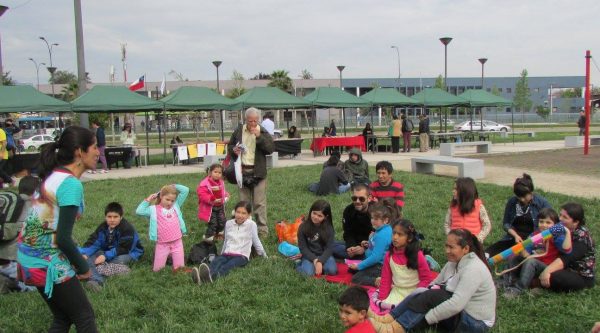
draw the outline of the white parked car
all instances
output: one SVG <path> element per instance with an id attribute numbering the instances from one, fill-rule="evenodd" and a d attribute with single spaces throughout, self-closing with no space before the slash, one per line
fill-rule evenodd
<path id="1" fill-rule="evenodd" d="M 38 135 L 35 135 L 25 139 L 21 139 L 19 143 L 22 145 L 25 150 L 30 151 L 37 151 L 44 144 L 54 142 L 54 138 L 50 135 L 42 134 Z"/>
<path id="2" fill-rule="evenodd" d="M 471 131 L 471 127 L 473 131 L 505 131 L 503 132 L 511 131 L 511 127 L 507 125 L 497 123 L 493 121 L 484 120 L 482 125 L 481 121 L 473 121 L 471 126 L 471 121 L 465 121 L 453 127 L 457 131 Z"/>

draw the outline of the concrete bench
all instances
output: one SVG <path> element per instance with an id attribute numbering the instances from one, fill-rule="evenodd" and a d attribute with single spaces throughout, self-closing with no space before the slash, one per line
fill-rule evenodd
<path id="1" fill-rule="evenodd" d="M 278 152 L 273 152 L 272 154 L 268 155 L 266 155 L 266 158 L 267 168 L 273 168 L 277 167 L 278 163 Z"/>
<path id="2" fill-rule="evenodd" d="M 433 174 L 435 164 L 457 166 L 458 168 L 458 177 L 470 177 L 474 179 L 479 179 L 484 177 L 484 164 L 483 160 L 451 157 L 445 156 L 429 156 L 425 157 L 419 157 L 411 158 L 411 168 L 413 172 L 420 173 L 426 173 Z"/>
<path id="3" fill-rule="evenodd" d="M 226 155 L 211 155 L 209 156 L 204 156 L 203 159 L 203 165 L 205 169 L 210 167 L 211 165 L 216 163 L 221 164 L 226 157 Z"/>
<path id="4" fill-rule="evenodd" d="M 511 132 L 507 132 L 501 131 L 500 133 L 500 137 L 502 138 L 506 138 L 510 135 L 526 135 L 529 137 L 535 137 L 535 132 L 533 131 L 525 131 Z"/>
<path id="5" fill-rule="evenodd" d="M 565 136 L 565 147 L 582 147 L 584 144 L 584 136 Z M 589 137 L 590 141 L 589 144 L 592 145 L 600 145 L 600 135 L 590 135 Z"/>
<path id="6" fill-rule="evenodd" d="M 440 156 L 454 156 L 455 152 L 455 148 L 459 147 L 463 147 L 474 146 L 477 148 L 477 153 L 490 153 L 492 146 L 491 142 L 487 141 L 474 141 L 470 142 L 450 143 L 440 143 Z"/>

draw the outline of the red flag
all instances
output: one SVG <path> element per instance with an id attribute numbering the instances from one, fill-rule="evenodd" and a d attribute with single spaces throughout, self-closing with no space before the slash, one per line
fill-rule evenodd
<path id="1" fill-rule="evenodd" d="M 129 86 L 129 90 L 134 91 L 141 89 L 145 87 L 145 76 L 141 76 L 139 79 L 134 82 Z"/>

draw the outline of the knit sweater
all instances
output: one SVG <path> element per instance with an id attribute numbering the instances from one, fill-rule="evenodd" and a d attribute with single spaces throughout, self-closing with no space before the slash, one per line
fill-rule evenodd
<path id="1" fill-rule="evenodd" d="M 256 223 L 250 219 L 248 219 L 241 224 L 236 223 L 235 219 L 231 219 L 226 222 L 224 233 L 224 242 L 221 254 L 236 255 L 242 255 L 248 259 L 250 258 L 251 248 L 254 247 L 258 255 L 265 257 L 268 257 L 258 236 Z"/>
<path id="2" fill-rule="evenodd" d="M 496 308 L 496 290 L 492 276 L 486 264 L 474 253 L 470 252 L 462 257 L 458 263 L 453 262 L 449 262 L 445 265 L 440 273 L 431 284 L 445 284 L 447 290 L 453 293 L 452 297 L 439 305 L 428 311 L 425 317 L 427 323 L 434 324 L 451 317 L 459 313 L 464 310 L 468 314 L 475 319 L 493 324 L 495 320 Z"/>

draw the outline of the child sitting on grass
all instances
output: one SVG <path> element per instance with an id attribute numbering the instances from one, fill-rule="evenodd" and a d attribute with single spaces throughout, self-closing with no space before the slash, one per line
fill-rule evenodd
<path id="1" fill-rule="evenodd" d="M 478 195 L 477 187 L 474 180 L 469 177 L 460 177 L 456 179 L 453 189 L 453 195 L 450 206 L 446 214 L 444 226 L 447 235 L 451 229 L 463 228 L 468 229 L 482 244 L 491 230 L 492 225 L 486 209 Z"/>
<path id="2" fill-rule="evenodd" d="M 144 254 L 144 249 L 142 245 L 137 232 L 132 224 L 131 224 L 123 217 L 124 213 L 123 207 L 117 202 L 111 202 L 105 208 L 105 221 L 101 223 L 89 237 L 83 247 L 79 249 L 80 252 L 88 262 L 92 275 L 86 286 L 92 290 L 100 290 L 104 280 L 103 276 L 97 271 L 96 266 L 106 263 L 111 263 L 127 265 L 132 261 L 136 261 Z"/>
<path id="3" fill-rule="evenodd" d="M 381 306 L 389 308 L 401 302 L 406 296 L 419 287 L 426 287 L 433 279 L 427 260 L 421 249 L 419 237 L 413 224 L 408 220 L 401 220 L 393 221 L 391 226 L 393 231 L 392 238 L 392 244 L 384 259 L 381 275 L 381 282 L 378 291 L 374 294 L 375 302 Z"/>
<path id="4" fill-rule="evenodd" d="M 221 255 L 217 256 L 209 265 L 202 263 L 198 268 L 194 267 L 191 272 L 193 281 L 197 284 L 206 283 L 212 283 L 215 279 L 226 276 L 232 269 L 247 266 L 253 246 L 257 254 L 266 258 L 267 256 L 259 237 L 256 223 L 251 218 L 251 204 L 246 201 L 239 201 L 235 207 L 235 215 L 234 219 L 228 220 L 225 225 L 224 237 L 224 241 Z"/>
<path id="5" fill-rule="evenodd" d="M 392 229 L 389 224 L 396 208 L 391 206 L 386 205 L 386 201 L 375 204 L 368 209 L 371 216 L 371 222 L 375 232 L 370 235 L 368 241 L 363 241 L 361 245 L 365 248 L 365 259 L 357 264 L 353 263 L 348 265 L 349 269 L 355 272 L 352 278 L 353 283 L 362 285 L 375 286 L 376 279 L 381 276 L 381 270 L 385 254 L 392 242 Z"/>
<path id="6" fill-rule="evenodd" d="M 559 256 L 559 252 L 568 253 L 571 251 L 571 234 L 568 228 L 564 227 L 565 235 L 559 239 L 561 240 L 551 239 L 546 240 L 534 246 L 531 255 L 526 249 L 510 260 L 509 265 L 513 270 L 508 273 L 508 285 L 505 290 L 504 296 L 510 299 L 518 296 L 528 289 L 532 281 L 540 275 L 548 265 L 549 265 Z M 542 208 L 538 215 L 538 230 L 531 235 L 530 237 L 550 228 L 560 222 L 557 212 L 550 208 Z"/>
<path id="7" fill-rule="evenodd" d="M 337 268 L 333 254 L 335 232 L 333 227 L 332 220 L 331 206 L 326 200 L 317 200 L 312 205 L 306 219 L 300 226 L 298 230 L 298 246 L 302 255 L 302 260 L 295 269 L 304 276 L 337 275 Z"/>
<path id="8" fill-rule="evenodd" d="M 187 232 L 186 226 L 181 211 L 181 207 L 185 201 L 189 192 L 189 188 L 182 185 L 176 184 L 163 186 L 159 192 L 150 195 L 137 206 L 136 213 L 138 215 L 148 217 L 150 222 L 149 227 L 149 239 L 156 242 L 153 269 L 156 272 L 165 267 L 168 256 L 171 255 L 173 263 L 173 271 L 184 267 L 184 250 L 182 238 Z"/>
<path id="9" fill-rule="evenodd" d="M 226 220 L 224 210 L 226 201 L 229 199 L 229 193 L 226 191 L 223 179 L 223 167 L 219 164 L 212 164 L 208 170 L 208 175 L 197 185 L 198 205 L 198 217 L 200 221 L 204 221 L 208 223 L 204 239 L 212 242 L 215 236 L 222 236 Z"/>
<path id="10" fill-rule="evenodd" d="M 338 299 L 339 309 L 339 316 L 343 325 L 347 328 L 346 333 L 374 333 L 376 332 L 371 323 L 367 318 L 367 314 L 369 306 L 369 298 L 367 292 L 362 287 L 356 286 L 347 288 Z"/>

